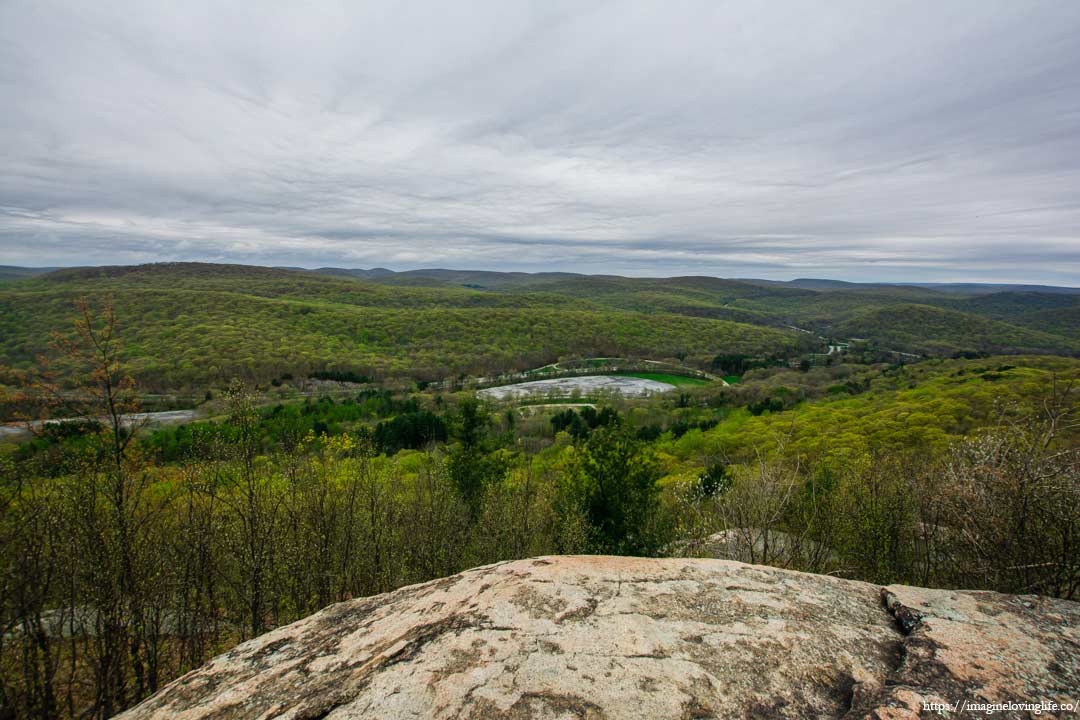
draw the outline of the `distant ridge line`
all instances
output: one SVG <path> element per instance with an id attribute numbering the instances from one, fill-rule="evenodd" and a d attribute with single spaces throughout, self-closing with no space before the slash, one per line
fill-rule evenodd
<path id="1" fill-rule="evenodd" d="M 55 275 L 74 277 L 100 274 L 120 275 L 144 269 L 185 267 L 195 269 L 203 266 L 209 271 L 246 268 L 254 272 L 288 271 L 372 280 L 415 280 L 424 279 L 447 283 L 483 286 L 483 283 L 520 285 L 565 280 L 681 280 L 696 278 L 818 291 L 908 287 L 953 294 L 969 294 L 974 295 L 1005 292 L 1061 294 L 1080 294 L 1080 287 L 1019 283 L 933 282 L 859 282 L 821 278 L 798 278 L 791 280 L 777 280 L 758 278 L 727 278 L 714 275 L 684 275 L 645 277 L 553 271 L 547 272 L 506 271 L 430 268 L 396 271 L 384 267 L 350 268 L 327 266 L 312 268 L 293 266 L 268 266 L 238 263 L 215 263 L 188 261 L 168 261 L 142 264 L 56 267 L 35 267 L 0 265 L 0 281 Z"/>

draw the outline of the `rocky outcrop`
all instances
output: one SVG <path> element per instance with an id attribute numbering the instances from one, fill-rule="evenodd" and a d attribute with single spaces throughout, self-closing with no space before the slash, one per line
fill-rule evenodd
<path id="1" fill-rule="evenodd" d="M 127 720 L 283 717 L 295 720 L 416 717 L 485 718 L 932 717 L 924 702 L 1075 702 L 1080 686 L 1080 604 L 1036 597 L 875 585 L 721 560 L 573 556 L 547 557 L 488 566 L 380 596 L 345 602 L 256 638 L 184 676 L 123 716 Z M 1027 716 L 1016 707 L 995 717 Z"/>

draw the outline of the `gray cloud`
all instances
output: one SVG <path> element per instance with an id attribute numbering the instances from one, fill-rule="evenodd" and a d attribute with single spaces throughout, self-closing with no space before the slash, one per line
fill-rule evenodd
<path id="1" fill-rule="evenodd" d="M 0 9 L 0 264 L 65 265 L 191 259 L 275 264 L 551 270 L 658 275 L 690 273 L 881 280 L 978 280 L 1080 283 L 1080 4 L 1056 2 L 790 2 L 786 3 L 644 2 L 299 3 L 5 0 Z"/>

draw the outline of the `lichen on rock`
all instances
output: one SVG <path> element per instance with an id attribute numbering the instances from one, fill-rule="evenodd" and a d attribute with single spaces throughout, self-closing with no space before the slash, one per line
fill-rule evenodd
<path id="1" fill-rule="evenodd" d="M 495 718 L 916 717 L 928 700 L 1065 700 L 1080 687 L 1080 604 L 1047 599 L 869 584 L 723 560 L 564 556 L 500 563 L 378 596 L 341 603 L 247 642 L 180 678 L 123 716 L 126 720 L 262 718 Z"/>

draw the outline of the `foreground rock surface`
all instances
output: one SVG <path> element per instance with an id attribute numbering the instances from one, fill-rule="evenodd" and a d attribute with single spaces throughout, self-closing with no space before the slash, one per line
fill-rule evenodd
<path id="1" fill-rule="evenodd" d="M 540 558 L 488 566 L 380 596 L 342 603 L 244 644 L 179 679 L 122 717 L 131 720 L 166 718 L 327 718 L 483 718 L 932 717 L 923 702 L 1074 702 L 1080 688 L 1080 604 L 1045 598 L 874 585 L 721 560 L 573 556 Z M 995 717 L 1028 717 L 1019 710 L 995 713 Z"/>

